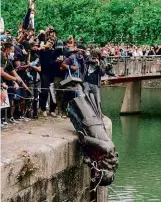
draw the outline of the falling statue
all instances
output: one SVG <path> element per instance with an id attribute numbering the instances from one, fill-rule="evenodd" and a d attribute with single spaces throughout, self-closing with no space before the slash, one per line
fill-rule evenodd
<path id="1" fill-rule="evenodd" d="M 67 110 L 69 118 L 77 132 L 84 158 L 84 163 L 88 165 L 94 172 L 94 177 L 97 185 L 104 186 L 110 185 L 114 179 L 114 174 L 118 166 L 118 154 L 115 150 L 115 146 L 107 133 L 102 117 L 101 110 L 99 104 L 92 93 L 88 95 L 84 95 L 81 85 L 81 80 L 77 78 L 71 77 L 61 82 L 62 87 L 69 90 L 69 94 L 71 93 L 73 96 L 69 95 L 70 99 L 68 101 L 68 105 Z M 75 89 L 74 94 L 73 89 Z M 71 92 L 70 91 L 71 88 Z"/>

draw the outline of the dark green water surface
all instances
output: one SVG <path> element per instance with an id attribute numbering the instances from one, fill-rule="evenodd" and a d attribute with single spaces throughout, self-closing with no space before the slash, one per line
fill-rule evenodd
<path id="1" fill-rule="evenodd" d="M 161 201 L 161 89 L 142 89 L 142 114 L 140 115 L 124 116 L 120 117 L 119 114 L 125 90 L 125 88 L 121 87 L 107 87 L 102 89 L 102 106 L 104 114 L 111 118 L 113 125 L 113 140 L 116 146 L 116 149 L 119 153 L 119 168 L 116 173 L 115 180 L 113 184 L 109 190 L 109 202 L 140 202 L 138 201 L 144 202 Z"/>

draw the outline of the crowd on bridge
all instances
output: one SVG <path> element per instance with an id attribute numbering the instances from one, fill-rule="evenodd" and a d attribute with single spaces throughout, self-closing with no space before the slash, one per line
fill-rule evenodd
<path id="1" fill-rule="evenodd" d="M 108 57 L 112 56 L 119 57 L 139 57 L 148 56 L 161 55 L 161 45 L 150 45 L 152 46 L 146 45 L 141 46 L 131 45 L 123 45 L 125 44 L 119 45 L 118 43 L 110 44 L 112 43 L 107 43 L 104 48 L 100 48 L 101 50 L 107 58 Z"/>
<path id="2" fill-rule="evenodd" d="M 81 37 L 76 41 L 74 36 L 70 35 L 67 39 L 62 40 L 54 26 L 49 26 L 44 30 L 40 30 L 38 34 L 35 33 L 33 17 L 35 13 L 33 6 L 34 1 L 32 1 L 22 23 L 18 25 L 17 37 L 13 37 L 11 29 L 1 33 L 0 40 L 1 38 L 1 100 L 1 106 L 4 105 L 6 98 L 6 94 L 4 90 L 7 90 L 9 98 L 10 106 L 8 110 L 8 123 L 15 124 L 21 121 L 28 121 L 32 118 L 38 118 L 38 113 L 37 109 L 40 108 L 44 117 L 49 116 L 58 117 L 66 118 L 66 109 L 67 105 L 65 102 L 67 96 L 61 88 L 60 82 L 72 75 L 72 77 L 76 77 L 81 79 L 83 83 L 83 89 L 85 93 L 93 92 L 97 98 L 97 99 L 101 104 L 100 95 L 101 76 L 108 75 L 113 77 L 116 76 L 112 71 L 112 65 L 108 62 L 107 57 L 112 56 L 131 56 L 156 55 L 161 55 L 161 46 L 145 46 L 139 47 L 130 45 L 128 46 L 108 43 L 103 47 L 96 46 L 91 44 L 86 44 L 86 40 Z M 49 87 L 53 84 L 56 91 L 56 102 L 53 101 L 52 93 L 49 91 Z M 5 120 L 3 110 L 2 108 L 1 120 L 3 129 L 7 127 L 6 118 Z M 47 112 L 49 107 L 49 112 Z"/>

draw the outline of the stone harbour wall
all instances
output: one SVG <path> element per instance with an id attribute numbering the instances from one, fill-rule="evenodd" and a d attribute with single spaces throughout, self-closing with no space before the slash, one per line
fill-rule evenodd
<path id="1" fill-rule="evenodd" d="M 10 198 L 3 200 L 5 202 L 60 202 L 85 202 L 90 201 L 89 196 L 89 171 L 86 166 L 80 165 L 65 170 L 55 175 L 48 179 L 48 178 L 41 179 L 37 181 L 32 185 L 15 194 Z M 21 186 L 21 182 L 19 185 Z M 23 179 L 26 180 L 28 179 Z"/>
<path id="2" fill-rule="evenodd" d="M 90 171 L 88 167 L 82 163 L 82 158 L 78 142 L 78 138 L 72 125 L 69 120 L 55 120 L 51 118 L 47 118 L 46 120 L 42 119 L 37 121 L 32 121 L 28 123 L 22 123 L 14 128 L 10 128 L 6 131 L 2 132 L 2 147 L 1 170 L 1 201 L 4 202 L 90 202 Z M 99 198 L 98 202 L 107 202 L 107 188 L 99 188 L 98 197 Z M 111 120 L 105 120 L 110 122 L 107 124 L 108 130 L 112 130 Z"/>
<path id="3" fill-rule="evenodd" d="M 161 88 L 161 79 L 155 79 L 153 80 L 148 80 L 142 81 L 142 87 L 145 88 Z"/>
<path id="4" fill-rule="evenodd" d="M 161 79 L 153 79 L 151 80 L 142 80 L 142 88 L 161 88 Z M 126 87 L 127 85 L 127 83 L 122 83 L 118 84 L 114 84 L 101 86 L 104 87 L 108 86 L 111 87 L 109 86 L 116 87 Z"/>

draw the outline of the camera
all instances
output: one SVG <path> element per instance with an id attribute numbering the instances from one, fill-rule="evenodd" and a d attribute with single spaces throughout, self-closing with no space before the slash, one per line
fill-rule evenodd
<path id="1" fill-rule="evenodd" d="M 88 61 L 88 64 L 94 65 L 98 65 L 98 62 L 96 57 L 90 57 Z"/>

